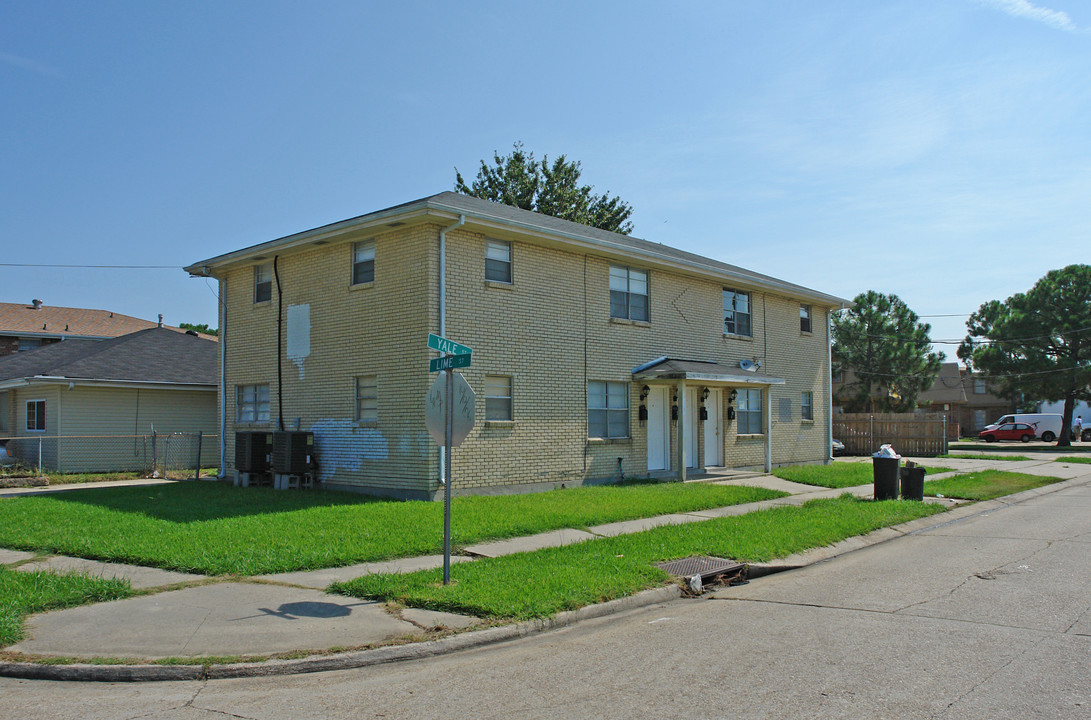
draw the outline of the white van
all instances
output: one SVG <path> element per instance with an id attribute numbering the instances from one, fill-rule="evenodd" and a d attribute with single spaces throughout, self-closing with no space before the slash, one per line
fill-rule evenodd
<path id="1" fill-rule="evenodd" d="M 1057 439 L 1062 429 L 1063 416 L 1059 414 L 1022 414 L 1017 413 L 1005 415 L 990 425 L 986 426 L 983 430 L 993 430 L 1006 423 L 1025 423 L 1034 427 L 1036 438 L 1046 442 L 1051 442 Z"/>

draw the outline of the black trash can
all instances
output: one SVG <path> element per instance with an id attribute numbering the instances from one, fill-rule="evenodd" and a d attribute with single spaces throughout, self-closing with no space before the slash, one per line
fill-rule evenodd
<path id="1" fill-rule="evenodd" d="M 924 485 L 926 469 L 922 467 L 908 467 L 901 469 L 901 497 L 905 500 L 912 500 L 923 501 L 924 497 Z"/>
<path id="2" fill-rule="evenodd" d="M 873 456 L 873 466 L 874 500 L 897 500 L 899 491 L 899 474 L 900 458 L 896 457 L 892 458 L 879 456 Z"/>

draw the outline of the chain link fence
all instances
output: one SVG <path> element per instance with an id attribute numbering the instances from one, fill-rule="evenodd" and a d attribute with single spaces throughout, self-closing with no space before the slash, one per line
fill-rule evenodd
<path id="1" fill-rule="evenodd" d="M 200 469 L 217 467 L 219 459 L 219 435 L 199 432 L 176 432 L 129 435 L 30 436 L 0 437 L 0 464 L 4 465 L 4 472 L 11 474 L 22 471 L 32 471 L 38 474 L 99 474 L 133 472 L 149 477 L 183 479 L 199 477 Z"/>

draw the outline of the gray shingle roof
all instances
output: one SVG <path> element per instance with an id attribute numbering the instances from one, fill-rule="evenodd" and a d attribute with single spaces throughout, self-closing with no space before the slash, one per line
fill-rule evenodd
<path id="1" fill-rule="evenodd" d="M 611 232 L 538 213 L 453 192 L 447 191 L 438 194 L 259 244 L 195 263 L 184 269 L 193 274 L 202 274 L 203 268 L 244 261 L 248 258 L 311 242 L 320 236 L 332 236 L 358 227 L 390 221 L 401 215 L 430 211 L 455 216 L 464 215 L 468 221 L 493 222 L 509 228 L 530 233 L 543 233 L 572 243 L 582 243 L 650 261 L 680 265 L 722 277 L 726 281 L 734 280 L 749 287 L 783 292 L 788 295 L 824 303 L 830 306 L 851 306 L 851 301 L 814 290 L 770 276 L 648 240 Z"/>
<path id="2" fill-rule="evenodd" d="M 155 327 L 108 340 L 71 339 L 0 358 L 0 381 L 38 377 L 58 377 L 75 380 L 95 380 L 216 385 L 218 381 L 218 342 L 164 328 Z"/>

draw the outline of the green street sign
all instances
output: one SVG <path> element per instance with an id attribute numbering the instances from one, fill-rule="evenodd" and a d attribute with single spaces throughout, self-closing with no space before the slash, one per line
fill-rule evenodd
<path id="1" fill-rule="evenodd" d="M 458 355 L 450 355 L 429 360 L 429 368 L 430 372 L 435 372 L 471 366 L 471 354 L 460 354 Z"/>
<path id="2" fill-rule="evenodd" d="M 454 355 L 470 355 L 473 349 L 434 334 L 429 334 L 427 343 L 428 347 L 437 351 Z M 470 365 L 467 360 L 466 365 Z M 454 366 L 458 368 L 463 366 Z"/>

